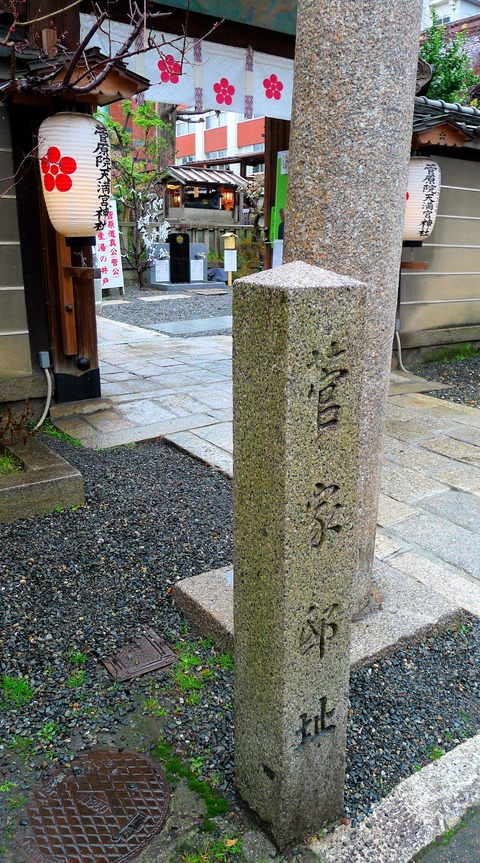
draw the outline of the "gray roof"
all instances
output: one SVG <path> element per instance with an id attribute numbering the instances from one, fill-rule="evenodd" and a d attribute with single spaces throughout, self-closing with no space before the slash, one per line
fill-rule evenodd
<path id="1" fill-rule="evenodd" d="M 480 110 L 471 106 L 464 106 L 457 103 L 448 103 L 442 100 L 433 100 L 423 96 L 416 96 L 415 101 L 413 124 L 413 134 L 418 133 L 435 127 L 443 123 L 448 123 L 457 128 L 472 138 L 480 137 Z"/>
<path id="2" fill-rule="evenodd" d="M 182 184 L 195 186 L 204 185 L 216 185 L 236 187 L 245 183 L 245 179 L 239 175 L 231 171 L 223 171 L 201 168 L 195 168 L 184 166 L 169 166 L 168 171 L 168 177 Z"/>

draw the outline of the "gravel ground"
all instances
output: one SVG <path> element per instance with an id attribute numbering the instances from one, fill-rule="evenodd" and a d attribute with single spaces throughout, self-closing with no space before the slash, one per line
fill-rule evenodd
<path id="1" fill-rule="evenodd" d="M 157 291 L 140 291 L 135 287 L 127 286 L 123 299 L 128 300 L 128 305 L 122 305 L 110 304 L 110 300 L 105 300 L 102 307 L 101 316 L 117 321 L 141 327 L 150 328 L 163 322 L 171 322 L 227 316 L 231 315 L 232 295 L 232 289 L 220 284 L 212 283 L 210 287 L 227 290 L 227 294 L 203 296 L 192 292 L 188 297 L 176 300 L 162 299 L 157 302 L 144 302 L 141 298 L 147 296 L 159 297 L 161 293 Z M 202 333 L 195 333 L 193 337 L 207 335 L 228 334 L 232 331 L 223 329 L 216 331 L 212 330 Z M 181 337 L 192 337 L 188 334 Z M 119 299 L 115 296 L 113 300 Z"/>
<path id="2" fill-rule="evenodd" d="M 5 698 L 0 723 L 0 786 L 8 789 L 0 795 L 0 810 L 4 829 L 33 781 L 47 777 L 52 769 L 69 762 L 77 750 L 97 745 L 127 745 L 132 736 L 132 715 L 140 726 L 150 717 L 152 740 L 163 723 L 165 737 L 201 777 L 212 780 L 233 800 L 233 675 L 230 661 L 204 642 L 194 642 L 169 596 L 175 579 L 227 564 L 232 557 L 231 483 L 226 477 L 158 441 L 102 452 L 77 449 L 49 438 L 48 444 L 83 472 L 86 492 L 86 506 L 2 526 L 3 544 L 0 585 L 3 611 L 0 674 L 27 679 L 35 694 L 29 704 L 17 707 Z M 393 656 L 354 674 L 352 679 L 345 816 L 360 821 L 372 805 L 404 776 L 477 731 L 479 724 L 480 631 L 477 620 L 466 615 L 461 628 L 403 648 Z M 141 623 L 147 623 L 180 649 L 181 659 L 173 673 L 167 671 L 115 686 L 99 660 L 133 639 Z M 75 664 L 73 653 L 86 652 L 86 663 Z"/>
<path id="3" fill-rule="evenodd" d="M 450 388 L 446 390 L 434 391 L 426 393 L 438 398 L 480 408 L 480 357 L 474 357 L 462 360 L 449 362 L 408 365 L 408 370 L 427 379 L 441 383 L 448 384 Z"/>

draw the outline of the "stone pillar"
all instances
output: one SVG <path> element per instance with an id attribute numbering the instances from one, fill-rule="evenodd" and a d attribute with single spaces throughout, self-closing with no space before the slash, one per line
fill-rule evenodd
<path id="1" fill-rule="evenodd" d="M 365 286 L 355 280 L 297 262 L 235 282 L 233 325 L 234 357 L 234 606 L 236 687 L 235 702 L 235 755 L 237 791 L 268 826 L 280 847 L 285 847 L 337 818 L 342 813 L 349 673 L 349 646 L 353 580 L 356 561 L 355 515 L 358 503 L 359 414 L 362 380 L 361 350 L 364 338 Z"/>
<path id="2" fill-rule="evenodd" d="M 398 286 L 408 162 L 411 145 L 413 106 L 422 2 L 418 0 L 384 0 L 372 4 L 355 0 L 299 0 L 298 8 L 294 86 L 289 162 L 289 181 L 285 225 L 284 261 L 301 260 L 360 279 L 370 286 L 366 343 L 366 374 L 362 396 L 362 451 L 361 504 L 359 512 L 359 565 L 355 585 L 354 613 L 359 613 L 369 600 L 379 488 L 379 459 L 392 346 Z"/>

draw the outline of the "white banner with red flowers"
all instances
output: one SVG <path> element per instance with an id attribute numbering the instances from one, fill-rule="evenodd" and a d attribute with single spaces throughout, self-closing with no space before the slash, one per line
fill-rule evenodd
<path id="1" fill-rule="evenodd" d="M 201 40 L 187 40 L 181 36 L 152 31 L 147 33 L 154 38 L 158 48 L 127 59 L 127 67 L 150 80 L 151 87 L 142 94 L 148 100 L 187 106 L 200 111 L 210 110 L 235 111 L 248 116 L 268 116 L 290 120 L 294 66 L 293 60 Z M 113 21 L 103 23 L 101 32 L 96 33 L 88 47 L 98 45 L 107 56 L 111 56 L 123 43 L 129 31 L 128 25 Z M 81 39 L 85 36 L 95 20 L 93 16 L 81 14 Z M 145 37 L 142 33 L 132 50 L 141 50 Z"/>
<path id="2" fill-rule="evenodd" d="M 160 52 L 154 49 L 136 58 L 136 71 L 151 81 L 152 85 L 143 95 L 146 100 L 189 106 L 195 104 L 195 78 L 193 44 L 182 39 L 179 45 L 170 45 Z"/>
<path id="3" fill-rule="evenodd" d="M 225 46 L 204 42 L 202 46 L 202 72 L 203 110 L 209 110 L 232 111 L 241 113 L 245 112 L 245 69 L 246 53 L 244 49 L 229 48 Z"/>
<path id="4" fill-rule="evenodd" d="M 283 119 L 290 119 L 291 113 L 294 65 L 292 60 L 254 52 L 253 59 L 253 98 L 254 114 L 258 116 L 266 116 Z"/>

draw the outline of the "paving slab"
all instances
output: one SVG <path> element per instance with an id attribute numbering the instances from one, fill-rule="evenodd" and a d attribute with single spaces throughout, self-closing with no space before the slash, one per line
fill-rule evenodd
<path id="1" fill-rule="evenodd" d="M 165 439 L 179 448 L 192 454 L 206 463 L 218 468 L 223 473 L 230 477 L 233 477 L 233 456 L 221 448 L 209 443 L 193 432 L 186 431 L 172 434 L 169 433 L 164 435 Z"/>
<path id="2" fill-rule="evenodd" d="M 384 527 L 415 514 L 416 510 L 412 507 L 402 503 L 384 494 L 380 494 L 379 501 L 379 509 L 377 519 L 378 526 Z"/>
<path id="3" fill-rule="evenodd" d="M 424 499 L 421 504 L 421 507 L 435 514 L 480 536 L 480 499 L 477 497 L 466 492 L 456 491 L 449 491 Z"/>
<path id="4" fill-rule="evenodd" d="M 451 461 L 450 463 L 451 467 L 437 472 L 436 471 L 435 476 L 442 484 L 480 495 L 480 469 L 473 466 L 467 466 Z"/>
<path id="5" fill-rule="evenodd" d="M 12 455 L 21 462 L 23 468 L 21 472 L 0 477 L 0 523 L 7 523 L 21 519 L 52 512 L 58 507 L 67 507 L 83 505 L 85 501 L 82 476 L 76 468 L 34 438 L 29 438 L 26 442 L 7 447 L 7 454 Z"/>
<path id="6" fill-rule="evenodd" d="M 480 466 L 480 447 L 464 442 L 448 436 L 437 436 L 433 439 L 422 440 L 421 445 L 427 449 L 447 456 L 452 459 Z"/>
<path id="7" fill-rule="evenodd" d="M 438 595 L 395 568 L 382 563 L 377 563 L 374 574 L 375 586 L 382 599 L 382 608 L 352 623 L 351 648 L 351 662 L 354 667 L 364 666 L 397 649 L 400 644 L 446 627 L 460 615 L 460 606 L 446 597 Z M 211 638 L 223 648 L 234 652 L 233 581 L 233 568 L 229 566 L 178 581 L 173 588 L 174 598 L 182 612 L 201 634 Z"/>
<path id="8" fill-rule="evenodd" d="M 354 828 L 344 825 L 322 839 L 314 839 L 310 846 L 322 863 L 409 863 L 415 855 L 448 830 L 454 827 L 471 807 L 480 805 L 480 735 L 466 741 L 431 764 L 399 783 L 360 825 Z M 460 863 L 477 863 L 476 858 L 464 860 Z"/>
<path id="9" fill-rule="evenodd" d="M 406 421 L 392 420 L 387 420 L 385 424 L 385 433 L 390 436 L 403 441 L 420 441 L 426 438 L 430 438 L 435 431 L 447 431 L 453 423 L 447 421 L 427 416 Z"/>
<path id="10" fill-rule="evenodd" d="M 152 303 L 168 300 L 186 299 L 190 295 L 186 293 L 171 293 L 164 295 L 139 297 L 137 298 L 143 302 Z"/>
<path id="11" fill-rule="evenodd" d="M 458 604 L 465 610 L 480 617 L 480 585 L 472 579 L 466 578 L 465 573 L 447 564 L 443 565 L 428 559 L 412 551 L 398 553 L 393 562 L 395 568 L 423 584 L 431 590 Z"/>
<path id="12" fill-rule="evenodd" d="M 396 395 L 390 397 L 390 402 L 395 405 L 408 409 L 427 410 L 434 418 L 442 417 L 448 420 L 470 424 L 480 428 L 480 412 L 478 409 L 439 399 L 422 394 L 405 394 L 400 396 Z"/>
<path id="13" fill-rule="evenodd" d="M 409 504 L 416 502 L 427 496 L 439 493 L 448 489 L 435 479 L 426 476 L 418 472 L 405 467 L 399 466 L 393 463 L 384 462 L 382 467 L 381 484 L 381 491 L 391 497 L 399 501 Z"/>
<path id="14" fill-rule="evenodd" d="M 425 474 L 429 474 L 442 469 L 447 469 L 452 463 L 448 457 L 425 449 L 418 445 L 399 441 L 386 435 L 384 452 L 387 458 L 400 465 Z"/>
<path id="15" fill-rule="evenodd" d="M 472 861 L 480 861 L 480 807 L 476 807 L 467 812 L 456 826 L 432 845 L 415 857 L 414 863 L 472 863 Z"/>
<path id="16" fill-rule="evenodd" d="M 222 317 L 188 320 L 173 322 L 164 322 L 151 326 L 155 331 L 175 335 L 184 335 L 198 333 L 205 333 L 209 331 L 216 332 L 223 329 L 230 330 L 232 326 L 232 316 L 226 316 Z"/>
<path id="17" fill-rule="evenodd" d="M 480 536 L 476 535 L 470 531 L 432 514 L 419 512 L 415 515 L 396 524 L 387 529 L 389 534 L 403 539 L 434 556 L 441 562 L 442 560 L 455 566 L 480 580 Z"/>

